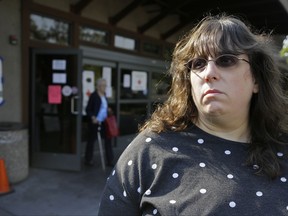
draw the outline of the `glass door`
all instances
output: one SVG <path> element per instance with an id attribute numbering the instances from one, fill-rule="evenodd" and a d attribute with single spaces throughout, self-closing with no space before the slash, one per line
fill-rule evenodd
<path id="1" fill-rule="evenodd" d="M 31 122 L 32 166 L 36 167 L 67 170 L 81 170 L 81 124 L 82 108 L 81 104 L 82 98 L 81 67 L 81 51 L 76 49 L 49 50 L 45 49 L 32 49 L 31 80 Z"/>

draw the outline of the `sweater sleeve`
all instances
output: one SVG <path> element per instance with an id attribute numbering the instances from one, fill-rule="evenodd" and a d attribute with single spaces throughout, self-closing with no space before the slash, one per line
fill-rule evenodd
<path id="1" fill-rule="evenodd" d="M 131 215 L 135 216 L 137 215 L 141 215 L 141 201 L 142 197 L 149 186 L 149 182 L 151 182 L 153 178 L 145 168 L 146 165 L 149 164 L 149 159 L 147 156 L 148 146 L 145 142 L 145 136 L 139 134 L 130 144 L 122 154 L 119 159 L 114 169 L 110 175 L 107 181 L 101 200 L 99 211 L 99 216 L 103 215 L 107 216 L 108 215 Z M 145 176 L 145 186 L 141 180 Z"/>

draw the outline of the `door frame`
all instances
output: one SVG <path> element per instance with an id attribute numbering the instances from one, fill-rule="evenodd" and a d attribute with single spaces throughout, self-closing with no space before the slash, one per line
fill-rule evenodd
<path id="1" fill-rule="evenodd" d="M 31 164 L 33 167 L 64 170 L 80 171 L 82 166 L 81 138 L 82 104 L 82 51 L 79 49 L 68 48 L 60 49 L 52 49 L 33 48 L 31 51 L 31 57 L 30 74 L 31 86 L 29 94 L 30 96 L 30 123 L 31 149 Z M 75 55 L 77 58 L 77 85 L 78 89 L 77 95 L 78 99 L 76 105 L 78 112 L 76 116 L 76 151 L 74 154 L 62 153 L 58 153 L 42 152 L 38 151 L 40 143 L 37 143 L 37 135 L 38 128 L 36 128 L 36 110 L 35 106 L 36 104 L 35 91 L 37 91 L 36 86 L 36 81 L 35 77 L 36 71 L 36 56 L 40 54 L 55 55 Z"/>

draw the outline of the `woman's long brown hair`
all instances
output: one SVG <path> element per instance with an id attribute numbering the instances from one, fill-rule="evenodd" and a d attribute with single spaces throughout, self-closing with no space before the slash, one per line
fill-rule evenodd
<path id="1" fill-rule="evenodd" d="M 235 55 L 244 53 L 248 55 L 253 75 L 259 87 L 259 92 L 253 95 L 251 100 L 249 120 L 251 131 L 251 142 L 248 149 L 247 164 L 250 165 L 257 164 L 260 168 L 258 174 L 263 173 L 273 179 L 281 173 L 281 163 L 274 152 L 278 150 L 285 144 L 280 135 L 288 132 L 287 106 L 288 104 L 286 95 L 282 88 L 284 79 L 277 66 L 277 62 L 274 58 L 275 53 L 270 45 L 271 40 L 269 34 L 252 33 L 252 30 L 238 18 L 223 14 L 215 16 L 207 16 L 177 43 L 173 53 L 172 60 L 169 72 L 172 78 L 171 88 L 168 93 L 168 99 L 154 111 L 150 119 L 141 126 L 140 130 L 149 129 L 158 133 L 169 130 L 181 131 L 197 121 L 198 116 L 198 112 L 193 100 L 191 92 L 191 83 L 189 77 L 189 72 L 185 66 L 185 63 L 195 56 L 203 56 L 201 57 L 215 56 L 226 53 L 235 54 Z"/>

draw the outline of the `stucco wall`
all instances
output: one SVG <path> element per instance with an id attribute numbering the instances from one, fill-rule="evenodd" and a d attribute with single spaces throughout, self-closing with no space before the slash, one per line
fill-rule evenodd
<path id="1" fill-rule="evenodd" d="M 0 55 L 3 59 L 3 73 L 4 81 L 3 85 L 4 103 L 0 107 L 0 122 L 11 121 L 21 121 L 22 117 L 22 113 L 21 82 L 21 30 L 20 23 L 21 7 L 20 0 L 1 0 L 0 3 Z M 18 45 L 9 45 L 9 35 L 15 35 L 18 40 Z"/>

